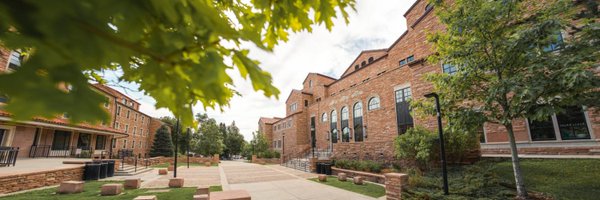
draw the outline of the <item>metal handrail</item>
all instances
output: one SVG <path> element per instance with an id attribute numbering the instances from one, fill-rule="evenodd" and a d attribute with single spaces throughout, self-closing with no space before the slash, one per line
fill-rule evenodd
<path id="1" fill-rule="evenodd" d="M 18 158 L 19 147 L 0 147 L 0 167 L 3 166 L 7 166 L 7 167 L 11 165 L 14 167 L 16 164 L 17 156 Z"/>

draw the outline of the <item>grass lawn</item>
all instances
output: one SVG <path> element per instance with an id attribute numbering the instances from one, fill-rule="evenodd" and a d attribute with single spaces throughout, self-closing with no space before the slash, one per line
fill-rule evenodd
<path id="1" fill-rule="evenodd" d="M 169 163 L 163 163 L 155 165 L 150 166 L 150 167 L 155 168 L 167 168 L 169 165 Z M 187 167 L 187 163 L 186 162 L 180 163 L 182 162 L 178 162 L 177 165 L 179 167 Z M 204 164 L 196 163 L 189 163 L 190 167 L 195 166 L 205 166 Z M 218 166 L 218 164 L 213 163 L 212 166 Z"/>
<path id="2" fill-rule="evenodd" d="M 385 188 L 379 185 L 368 183 L 365 182 L 363 185 L 356 185 L 350 180 L 343 182 L 338 180 L 337 177 L 333 176 L 328 176 L 327 181 L 325 182 L 321 182 L 316 178 L 309 179 L 309 180 L 317 182 L 342 189 L 365 195 L 376 198 L 380 197 L 385 195 Z"/>
<path id="3" fill-rule="evenodd" d="M 557 199 L 600 199 L 600 159 L 521 159 L 521 167 L 527 189 L 549 195 Z M 501 177 L 514 184 L 514 179 L 511 160 L 507 159 L 503 159 L 495 163 L 495 172 Z"/>
<path id="4" fill-rule="evenodd" d="M 32 200 L 36 199 L 53 200 L 131 200 L 138 196 L 149 195 L 156 195 L 159 200 L 168 200 L 191 199 L 197 188 L 182 188 L 172 189 L 168 188 L 160 189 L 126 189 L 121 195 L 113 196 L 100 196 L 100 189 L 103 184 L 112 183 L 116 182 L 96 181 L 85 182 L 84 188 L 84 192 L 77 194 L 55 194 L 58 188 L 52 188 L 24 193 L 0 198 L 2 200 Z M 221 186 L 212 186 L 208 189 L 212 192 L 222 191 Z M 157 190 L 170 190 L 167 192 L 151 192 Z"/>

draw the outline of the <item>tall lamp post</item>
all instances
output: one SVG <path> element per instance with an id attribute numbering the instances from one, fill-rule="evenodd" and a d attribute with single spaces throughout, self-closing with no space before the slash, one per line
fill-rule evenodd
<path id="1" fill-rule="evenodd" d="M 443 132 L 441 111 L 439 101 L 439 95 L 436 93 L 431 93 L 423 95 L 427 98 L 435 98 L 437 117 L 438 127 L 438 131 L 440 140 L 441 158 L 443 174 L 444 191 L 444 195 L 448 195 L 449 193 L 448 188 L 447 167 L 446 161 L 445 150 Z"/>
<path id="2" fill-rule="evenodd" d="M 177 120 L 175 133 L 174 136 L 175 147 L 174 156 L 174 178 L 178 177 L 177 176 L 177 168 L 178 160 L 177 162 L 178 156 L 178 137 L 180 126 L 179 117 Z"/>
<path id="3" fill-rule="evenodd" d="M 187 130 L 187 143 L 188 141 L 187 146 L 186 152 L 187 160 L 187 167 L 189 170 L 189 163 L 190 155 L 189 157 L 190 151 L 190 143 L 191 137 L 190 139 L 191 135 L 191 128 L 188 127 Z"/>

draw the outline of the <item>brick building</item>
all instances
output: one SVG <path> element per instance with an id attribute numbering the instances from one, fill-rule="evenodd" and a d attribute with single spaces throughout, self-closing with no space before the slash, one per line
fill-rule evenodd
<path id="1" fill-rule="evenodd" d="M 280 119 L 274 118 L 260 118 L 259 125 L 261 132 L 267 133 L 272 139 L 272 148 L 282 152 L 284 158 L 296 157 L 307 155 L 311 150 L 313 138 L 317 152 L 331 152 L 335 157 L 381 160 L 393 158 L 393 141 L 396 136 L 405 132 L 408 128 L 418 125 L 434 130 L 437 126 L 435 118 L 431 117 L 418 118 L 411 115 L 407 100 L 412 98 L 419 99 L 431 91 L 433 85 L 422 78 L 426 73 L 452 73 L 456 70 L 452 66 L 425 62 L 426 58 L 433 53 L 426 39 L 426 33 L 444 30 L 434 13 L 436 9 L 423 0 L 417 0 L 404 15 L 409 28 L 389 48 L 362 51 L 338 79 L 315 73 L 309 73 L 303 83 L 303 89 L 292 91 L 286 101 L 286 117 Z M 574 106 L 567 113 L 553 116 L 545 122 L 530 122 L 525 119 L 514 121 L 515 133 L 520 153 L 559 154 L 592 154 L 600 152 L 600 113 Z M 504 129 L 495 124 L 485 124 L 483 132 L 480 136 L 482 153 L 509 153 L 507 135 Z"/>
<path id="2" fill-rule="evenodd" d="M 104 106 L 111 117 L 110 123 L 92 124 L 73 124 L 69 123 L 68 115 L 57 116 L 53 119 L 35 118 L 31 120 L 15 122 L 11 120 L 11 113 L 0 110 L 0 147 L 19 147 L 18 157 L 86 157 L 113 154 L 122 149 L 126 149 L 134 153 L 143 155 L 148 152 L 152 144 L 154 134 L 163 122 L 139 111 L 140 103 L 107 86 L 98 84 L 90 84 L 93 89 L 106 96 L 109 101 Z M 23 59 L 19 52 L 0 47 L 0 73 L 10 73 L 19 68 Z M 0 105 L 7 103 L 9 99 L 0 95 Z"/>

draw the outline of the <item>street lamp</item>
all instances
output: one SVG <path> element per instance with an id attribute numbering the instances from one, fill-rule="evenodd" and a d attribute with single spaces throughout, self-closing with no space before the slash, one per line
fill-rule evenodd
<path id="1" fill-rule="evenodd" d="M 189 170 L 189 160 L 190 148 L 191 132 L 191 128 L 188 127 L 187 130 L 187 142 L 188 140 L 186 152 L 187 160 L 187 167 Z"/>
<path id="2" fill-rule="evenodd" d="M 174 139 L 175 144 L 174 159 L 174 178 L 178 177 L 177 176 L 177 168 L 178 160 L 177 162 L 178 156 L 178 137 L 180 126 L 179 118 L 177 118 L 176 126 L 175 130 Z"/>
<path id="3" fill-rule="evenodd" d="M 423 95 L 427 98 L 435 98 L 437 116 L 438 126 L 438 131 L 440 140 L 441 158 L 443 174 L 444 191 L 444 195 L 448 195 L 449 194 L 448 187 L 448 183 L 446 163 L 445 149 L 444 144 L 443 131 L 442 124 L 441 111 L 439 101 L 439 95 L 435 93 L 431 93 Z"/>

